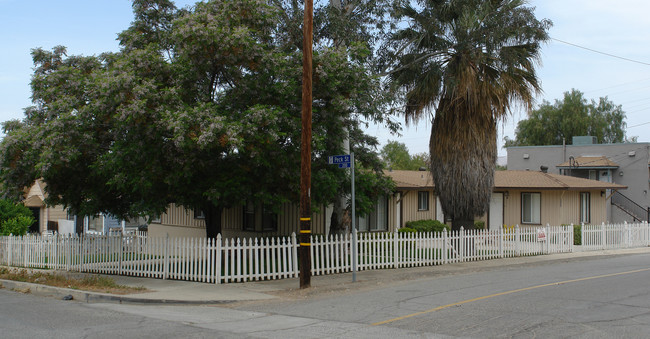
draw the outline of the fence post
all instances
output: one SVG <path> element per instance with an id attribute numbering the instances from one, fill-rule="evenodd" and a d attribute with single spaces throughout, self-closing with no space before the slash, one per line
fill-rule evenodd
<path id="1" fill-rule="evenodd" d="M 352 230 L 352 272 L 353 282 L 356 282 L 357 262 L 358 255 L 357 250 L 357 231 L 355 227 L 353 227 Z"/>
<path id="2" fill-rule="evenodd" d="M 118 275 L 122 275 L 122 258 L 124 254 L 123 252 L 124 250 L 123 233 L 120 233 L 119 246 L 118 271 Z M 110 238 L 110 234 L 109 232 L 109 236 Z"/>
<path id="3" fill-rule="evenodd" d="M 443 264 L 447 264 L 448 262 L 448 247 L 447 249 L 448 237 L 447 230 L 445 227 L 443 230 L 443 248 L 442 252 L 443 258 Z"/>
<path id="4" fill-rule="evenodd" d="M 544 231 L 546 238 L 546 254 L 550 254 L 550 239 L 551 241 L 550 231 L 551 229 L 550 224 L 547 223 L 547 225 L 544 230 Z"/>
<path id="5" fill-rule="evenodd" d="M 7 239 L 8 243 L 8 256 L 7 265 L 9 266 L 13 266 L 13 261 L 12 263 L 13 257 L 12 259 L 13 249 L 13 245 L 12 247 L 13 241 L 13 236 L 11 235 L 9 235 Z"/>
<path id="6" fill-rule="evenodd" d="M 398 259 L 398 255 L 399 251 L 398 250 L 399 242 L 398 240 L 399 234 L 397 229 L 395 229 L 393 239 L 393 261 L 394 261 L 393 265 L 396 270 L 399 266 Z"/>
<path id="7" fill-rule="evenodd" d="M 520 229 L 518 223 L 515 227 L 515 254 L 516 256 L 520 256 L 520 248 L 521 244 L 520 243 L 521 239 L 520 238 Z"/>
<path id="8" fill-rule="evenodd" d="M 220 284 L 221 283 L 222 261 L 222 237 L 220 233 L 217 235 L 216 244 L 216 266 L 215 271 L 216 277 L 216 284 Z"/>
<path id="9" fill-rule="evenodd" d="M 606 247 L 606 237 L 605 224 L 603 221 L 601 224 L 601 249 L 605 249 Z"/>
<path id="10" fill-rule="evenodd" d="M 503 231 L 503 227 L 500 227 L 499 230 L 499 254 L 500 258 L 502 258 L 504 257 L 503 244 L 503 236 L 504 238 Z"/>
<path id="11" fill-rule="evenodd" d="M 169 273 L 169 235 L 167 232 L 164 244 L 163 253 L 163 280 L 167 280 Z"/>
<path id="12" fill-rule="evenodd" d="M 629 248 L 631 245 L 631 236 L 630 227 L 627 222 L 628 221 L 624 221 L 624 228 L 626 236 L 625 235 L 626 246 L 624 247 Z"/>
<path id="13" fill-rule="evenodd" d="M 298 277 L 299 275 L 298 260 L 297 256 L 298 246 L 296 239 L 296 235 L 293 231 L 291 237 L 291 242 L 293 266 L 294 277 Z M 310 244 L 314 244 L 311 238 L 312 237 L 310 234 Z M 313 264 L 309 266 L 313 268 Z M 312 275 L 311 271 L 310 273 L 310 277 Z"/>
<path id="14" fill-rule="evenodd" d="M 461 226 L 459 234 L 459 256 L 460 262 L 464 262 L 465 261 L 464 243 L 466 237 L 465 236 L 465 230 L 463 226 Z"/>
<path id="15" fill-rule="evenodd" d="M 70 235 L 66 235 L 65 237 L 67 241 L 63 242 L 66 244 L 66 260 L 65 267 L 66 271 L 70 271 L 71 264 L 72 240 L 72 236 Z"/>

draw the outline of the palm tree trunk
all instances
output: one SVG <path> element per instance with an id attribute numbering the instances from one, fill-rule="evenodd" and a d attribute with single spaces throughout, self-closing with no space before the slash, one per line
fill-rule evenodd
<path id="1" fill-rule="evenodd" d="M 452 219 L 452 230 L 459 230 L 461 226 L 472 229 L 474 218 L 485 214 L 489 208 L 489 203 L 493 188 L 497 149 L 496 144 L 496 124 L 493 118 L 483 118 L 474 114 L 462 104 L 456 103 L 452 107 L 443 100 L 439 104 L 433 124 L 430 143 L 431 163 L 431 170 L 437 194 L 441 197 L 441 203 L 444 213 Z"/>

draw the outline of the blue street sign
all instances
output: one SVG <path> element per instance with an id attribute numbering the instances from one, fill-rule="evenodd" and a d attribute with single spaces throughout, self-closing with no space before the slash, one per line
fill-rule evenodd
<path id="1" fill-rule="evenodd" d="M 350 168 L 351 166 L 351 159 L 350 155 L 337 155 L 333 156 L 329 156 L 328 159 L 328 163 L 338 165 L 339 168 Z"/>

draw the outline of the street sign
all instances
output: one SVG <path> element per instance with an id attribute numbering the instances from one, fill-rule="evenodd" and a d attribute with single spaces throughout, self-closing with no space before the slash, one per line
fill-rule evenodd
<path id="1" fill-rule="evenodd" d="M 356 233 L 356 227 L 355 222 L 356 218 L 355 213 L 356 208 L 355 205 L 355 182 L 354 159 L 354 154 L 352 151 L 350 155 L 336 155 L 328 157 L 328 163 L 338 165 L 339 168 L 351 168 L 351 206 L 352 216 L 351 221 L 352 231 Z M 356 283 L 356 276 L 357 268 L 356 255 L 352 255 L 352 281 Z M 357 252 L 356 236 L 352 236 L 352 254 Z"/>
<path id="2" fill-rule="evenodd" d="M 350 168 L 351 166 L 351 159 L 350 155 L 336 155 L 332 156 L 328 156 L 328 163 L 338 165 L 339 168 Z"/>

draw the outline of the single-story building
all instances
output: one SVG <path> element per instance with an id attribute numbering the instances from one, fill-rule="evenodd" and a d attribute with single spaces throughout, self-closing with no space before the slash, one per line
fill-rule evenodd
<path id="1" fill-rule="evenodd" d="M 69 234 L 70 233 L 83 233 L 106 234 L 112 231 L 116 230 L 124 232 L 126 229 L 137 230 L 139 226 L 146 225 L 146 221 L 143 217 L 130 221 L 121 220 L 112 216 L 99 214 L 95 216 L 85 217 L 78 217 L 72 214 L 62 205 L 52 206 L 47 206 L 44 202 L 47 196 L 45 189 L 45 183 L 38 179 L 33 185 L 25 190 L 23 204 L 30 209 L 35 220 L 34 224 L 30 227 L 29 232 L 34 233 L 52 232 Z"/>
<path id="2" fill-rule="evenodd" d="M 68 215 L 66 209 L 62 206 L 46 206 L 44 202 L 45 198 L 46 198 L 45 185 L 41 180 L 37 180 L 33 185 L 25 190 L 23 204 L 30 209 L 35 220 L 29 230 L 30 233 L 42 233 L 48 231 L 58 231 L 58 220 L 75 220 L 73 216 Z M 77 225 L 79 233 L 83 228 L 83 224 Z"/>
<path id="3" fill-rule="evenodd" d="M 535 171 L 496 171 L 495 184 L 489 212 L 478 220 L 486 221 L 487 227 L 494 229 L 507 225 L 533 226 L 607 222 L 606 217 L 607 192 L 626 189 L 624 185 Z M 428 219 L 445 221 L 431 174 L 427 171 L 410 171 L 395 170 L 384 172 L 395 181 L 395 193 L 379 200 L 374 211 L 368 215 L 358 216 L 356 224 L 359 231 L 392 231 L 403 226 L 409 221 Z M 279 214 L 265 213 L 262 208 L 251 205 L 227 209 L 222 215 L 223 235 L 227 237 L 264 235 L 269 236 L 288 235 L 299 229 L 299 209 L 297 205 L 285 204 Z M 171 204 L 167 211 L 149 225 L 149 233 L 153 236 L 205 236 L 203 216 L 195 211 Z M 320 212 L 312 215 L 312 234 L 327 234 L 330 221 L 331 207 L 322 207 Z"/>
<path id="4" fill-rule="evenodd" d="M 488 214 L 476 219 L 484 221 L 491 230 L 507 225 L 533 226 L 607 222 L 606 205 L 611 193 L 626 188 L 622 185 L 601 181 L 536 171 L 496 171 L 495 183 Z M 394 194 L 379 199 L 373 212 L 356 218 L 356 226 L 359 231 L 393 231 L 411 221 L 427 219 L 445 220 L 430 172 L 394 170 L 385 172 L 395 183 Z M 289 235 L 299 229 L 299 206 L 287 202 L 278 213 L 271 213 L 258 204 L 249 204 L 226 209 L 222 215 L 222 233 L 224 237 L 240 237 Z M 107 233 L 114 228 L 136 227 L 145 221 L 124 222 L 108 216 L 79 218 L 69 215 L 62 206 L 46 207 L 43 202 L 45 198 L 42 182 L 38 181 L 26 191 L 24 203 L 34 212 L 37 222 L 31 231 L 38 232 L 57 229 L 57 221 L 63 219 L 74 220 L 77 232 Z M 204 217 L 201 212 L 171 204 L 163 214 L 152 219 L 148 226 L 149 236 L 196 237 L 205 236 Z M 332 207 L 323 206 L 312 217 L 312 234 L 328 234 Z"/>

